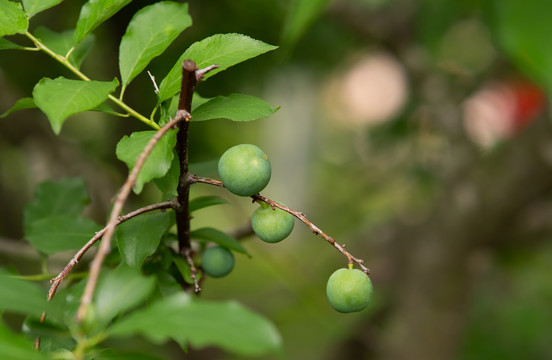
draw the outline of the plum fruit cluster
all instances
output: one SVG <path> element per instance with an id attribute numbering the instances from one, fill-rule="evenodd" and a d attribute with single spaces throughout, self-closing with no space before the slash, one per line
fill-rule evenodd
<path id="1" fill-rule="evenodd" d="M 266 154 L 259 147 L 249 144 L 241 144 L 229 148 L 221 157 L 218 163 L 218 171 L 224 187 L 234 194 L 245 197 L 256 195 L 267 186 L 271 176 L 271 165 Z M 360 270 L 353 269 L 351 264 L 348 268 L 343 268 L 335 271 L 327 281 L 326 292 L 329 303 L 338 312 L 347 313 L 361 311 L 369 304 L 373 289 L 371 281 L 367 274 Z M 259 201 L 260 206 L 254 211 L 251 220 L 251 225 L 254 232 L 260 239 L 268 243 L 277 243 L 289 236 L 294 227 L 294 216 L 286 211 L 274 207 L 264 202 Z M 234 256 L 228 249 L 218 246 L 208 247 L 203 256 L 202 266 L 206 274 L 215 277 L 225 276 L 231 271 L 234 265 Z"/>

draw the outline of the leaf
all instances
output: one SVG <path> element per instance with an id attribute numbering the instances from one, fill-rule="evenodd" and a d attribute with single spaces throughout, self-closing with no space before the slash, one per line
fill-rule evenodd
<path id="1" fill-rule="evenodd" d="M 176 143 L 176 134 L 178 130 L 174 129 L 167 132 L 157 143 L 147 159 L 139 174 L 133 191 L 138 194 L 141 192 L 144 184 L 155 178 L 163 177 L 169 169 L 174 156 L 173 149 Z M 133 133 L 129 136 L 124 136 L 117 145 L 116 150 L 116 154 L 118 159 L 126 163 L 130 172 L 134 166 L 139 155 L 143 152 L 144 148 L 157 131 L 142 131 Z"/>
<path id="2" fill-rule="evenodd" d="M 280 108 L 272 108 L 268 103 L 263 100 L 253 96 L 242 94 L 231 94 L 227 96 L 218 96 L 201 105 L 192 112 L 192 121 L 202 121 L 221 118 L 225 118 L 235 121 L 250 121 L 270 116 Z"/>
<path id="3" fill-rule="evenodd" d="M 119 64 L 123 89 L 130 83 L 135 76 L 142 72 L 152 59 L 160 55 L 174 40 L 180 33 L 192 24 L 192 20 L 188 13 L 188 4 L 180 4 L 175 2 L 163 1 L 143 8 L 135 14 L 129 24 L 125 34 L 121 40 L 119 52 Z"/>
<path id="4" fill-rule="evenodd" d="M 164 360 L 163 358 L 152 355 L 146 354 L 142 352 L 126 352 L 128 351 L 123 352 L 113 349 L 102 349 L 95 357 L 94 359 L 99 360 Z"/>
<path id="5" fill-rule="evenodd" d="M 57 54 L 65 56 L 73 46 L 72 42 L 73 34 L 73 30 L 68 30 L 61 33 L 57 33 L 45 27 L 38 27 L 35 31 L 35 36 L 41 40 L 44 44 Z M 80 43 L 76 47 L 68 58 L 69 62 L 76 67 L 79 68 L 86 56 L 93 47 L 95 39 L 94 35 L 90 34 Z"/>
<path id="6" fill-rule="evenodd" d="M 101 230 L 101 227 L 93 221 L 87 218 L 70 214 L 72 215 L 55 215 L 42 218 L 27 225 L 25 237 L 36 249 L 48 255 L 67 250 L 73 250 L 81 248 L 86 242 L 92 238 L 97 231 Z"/>
<path id="7" fill-rule="evenodd" d="M 218 196 L 202 196 L 192 199 L 189 203 L 189 211 L 192 212 L 208 207 L 221 204 L 226 204 L 227 202 L 226 200 Z"/>
<path id="8" fill-rule="evenodd" d="M 288 14 L 284 22 L 282 37 L 282 42 L 290 47 L 294 46 L 307 29 L 312 23 L 326 8 L 330 0 L 292 0 L 288 9 Z"/>
<path id="9" fill-rule="evenodd" d="M 7 311 L 26 315 L 28 314 L 38 316 L 45 310 L 47 304 L 45 292 L 41 290 L 41 288 L 35 284 L 25 280 L 19 279 L 10 274 L 4 270 L 0 268 L 0 288 L 4 290 L 0 292 L 0 311 Z"/>
<path id="10" fill-rule="evenodd" d="M 22 0 L 23 5 L 26 12 L 29 18 L 42 11 L 52 7 L 62 2 L 64 0 Z"/>
<path id="11" fill-rule="evenodd" d="M 17 49 L 25 49 L 25 47 L 21 46 L 10 41 L 2 38 L 0 38 L 0 50 Z"/>
<path id="12" fill-rule="evenodd" d="M 33 88 L 33 97 L 37 106 L 47 115 L 53 130 L 55 134 L 59 134 L 62 126 L 65 121 L 69 116 L 95 108 L 106 100 L 110 93 L 114 91 L 118 84 L 117 78 L 110 82 L 72 80 L 59 77 L 55 79 L 44 78 Z"/>
<path id="13" fill-rule="evenodd" d="M 23 335 L 14 333 L 9 330 L 7 326 L 0 322 L 0 353 L 4 359 L 15 360 L 45 360 L 50 358 L 41 352 L 37 352 L 34 348 L 32 342 Z"/>
<path id="14" fill-rule="evenodd" d="M 96 321 L 105 326 L 114 318 L 118 315 L 137 306 L 144 301 L 153 291 L 155 284 L 155 279 L 153 276 L 147 277 L 142 276 L 138 269 L 125 266 L 120 266 L 109 272 L 101 279 L 95 297 L 95 313 Z"/>
<path id="15" fill-rule="evenodd" d="M 191 237 L 201 240 L 213 242 L 229 249 L 245 254 L 249 255 L 245 248 L 233 237 L 219 230 L 212 228 L 208 227 L 204 227 L 191 232 Z"/>
<path id="16" fill-rule="evenodd" d="M 499 41 L 506 51 L 522 70 L 536 82 L 545 86 L 550 94 L 552 90 L 552 49 L 550 45 L 550 37 L 552 33 L 552 24 L 549 20 L 549 15 L 552 10 L 552 3 L 547 0 L 521 1 L 515 0 L 504 0 L 495 5 L 497 29 Z"/>
<path id="17" fill-rule="evenodd" d="M 121 256 L 128 265 L 133 267 L 137 267 L 141 266 L 146 257 L 152 255 L 156 250 L 159 245 L 162 236 L 168 229 L 170 225 L 170 218 L 168 212 L 159 212 L 155 213 L 147 213 L 128 220 L 117 227 L 116 232 L 116 239 Z"/>
<path id="18" fill-rule="evenodd" d="M 20 4 L 7 0 L 0 0 L 0 38 L 6 35 L 10 35 L 18 33 L 26 33 L 28 26 L 28 19 Z"/>
<path id="19" fill-rule="evenodd" d="M 182 68 L 182 64 L 184 60 L 189 59 L 195 61 L 199 69 L 215 64 L 219 65 L 220 67 L 206 74 L 205 79 L 206 79 L 230 67 L 246 60 L 275 49 L 276 47 L 240 34 L 217 34 L 193 44 L 183 53 L 177 62 L 162 81 L 159 87 L 158 99 L 158 103 L 170 98 L 180 91 Z"/>
<path id="20" fill-rule="evenodd" d="M 79 178 L 70 178 L 54 181 L 48 180 L 41 183 L 35 188 L 34 198 L 26 207 L 24 213 L 24 221 L 26 225 L 45 217 L 56 215 L 69 215 L 80 214 L 86 205 L 90 200 L 83 180 Z"/>
<path id="21" fill-rule="evenodd" d="M 177 195 L 177 188 L 179 180 L 180 171 L 178 157 L 176 154 L 173 154 L 173 159 L 169 168 L 166 174 L 162 177 L 153 180 L 155 184 L 163 194 L 163 200 L 167 200 L 172 198 Z"/>
<path id="22" fill-rule="evenodd" d="M 90 0 L 82 7 L 73 37 L 73 44 L 77 44 L 89 33 L 106 20 L 108 19 L 116 13 L 133 0 Z"/>
<path id="23" fill-rule="evenodd" d="M 190 342 L 192 346 L 200 348 L 210 346 L 216 346 L 228 351 L 244 356 L 260 355 L 275 352 L 281 349 L 281 338 L 275 326 L 266 319 L 235 302 L 214 302 L 191 299 L 189 295 L 180 293 L 156 302 L 149 307 L 134 313 L 114 324 L 107 333 L 114 337 L 129 336 L 137 334 L 142 334 L 154 341 L 164 341 L 170 338 L 182 338 Z"/>
<path id="24" fill-rule="evenodd" d="M 22 98 L 16 101 L 16 103 L 9 109 L 0 115 L 0 119 L 6 117 L 12 113 L 17 111 L 20 110 L 26 109 L 35 108 L 37 107 L 32 98 Z"/>

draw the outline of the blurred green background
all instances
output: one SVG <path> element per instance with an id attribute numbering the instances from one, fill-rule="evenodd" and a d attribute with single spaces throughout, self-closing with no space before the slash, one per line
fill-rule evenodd
<path id="1" fill-rule="evenodd" d="M 325 284 L 331 272 L 347 264 L 343 256 L 298 221 L 292 237 L 277 245 L 266 244 L 251 236 L 245 243 L 253 258 L 238 255 L 235 272 L 223 279 L 207 279 L 201 296 L 207 299 L 236 299 L 271 319 L 281 331 L 288 359 L 552 359 L 552 215 L 552 135 L 546 99 L 552 90 L 551 2 L 547 0 L 466 0 L 281 0 L 188 1 L 194 24 L 147 70 L 161 80 L 181 54 L 192 43 L 216 33 L 242 33 L 281 48 L 234 67 L 198 86 L 197 92 L 205 97 L 241 92 L 258 96 L 281 108 L 273 117 L 245 124 L 219 120 L 191 124 L 190 159 L 199 175 L 216 177 L 216 160 L 226 148 L 239 143 L 257 144 L 272 158 L 273 178 L 262 194 L 305 213 L 309 219 L 358 257 L 370 268 L 376 294 L 370 308 L 358 314 L 338 314 L 326 303 Z M 84 177 L 93 200 L 87 213 L 99 223 L 104 223 L 112 198 L 128 173 L 125 165 L 114 158 L 115 145 L 123 135 L 146 128 L 139 122 L 90 112 L 69 119 L 58 138 L 53 134 L 45 116 L 37 110 L 25 110 L 0 120 L 0 262 L 28 274 L 40 272 L 38 256 L 22 240 L 22 212 L 39 181 L 69 177 Z M 0 113 L 8 109 L 18 98 L 29 96 L 39 78 L 71 75 L 45 55 L 4 51 L 0 53 Z M 96 45 L 81 69 L 93 78 L 107 81 L 118 75 L 117 54 L 120 39 L 133 13 L 153 1 L 136 0 L 96 30 Z M 247 199 L 232 197 L 223 190 L 199 184 L 193 187 L 192 195 L 219 194 L 231 203 L 202 211 L 192 221 L 193 227 L 212 226 L 229 232 L 246 224 L 255 206 Z M 73 27 L 83 1 L 67 1 L 33 18 L 33 27 L 43 25 L 59 32 Z M 156 100 L 150 78 L 142 73 L 125 93 L 127 102 L 148 116 Z M 128 210 L 160 200 L 158 191 L 152 183 L 140 197 L 130 198 Z M 191 350 L 188 359 L 234 359 L 214 349 Z M 58 271 L 72 254 L 51 259 L 50 272 Z M 170 343 L 165 350 L 175 358 L 183 358 Z M 148 346 L 132 342 L 128 347 Z"/>

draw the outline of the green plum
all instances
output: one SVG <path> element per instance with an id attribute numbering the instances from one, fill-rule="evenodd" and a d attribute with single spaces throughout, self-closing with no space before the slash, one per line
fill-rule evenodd
<path id="1" fill-rule="evenodd" d="M 256 194 L 265 188 L 269 181 L 271 176 L 271 165 L 266 154 L 259 147 L 249 144 L 240 144 L 227 149 L 218 161 L 218 173 L 225 187 L 231 192 L 240 196 L 251 196 Z"/>
<path id="2" fill-rule="evenodd" d="M 368 275 L 359 269 L 343 268 L 335 271 L 328 280 L 326 290 L 327 297 L 332 307 L 339 312 L 347 313 L 360 311 L 367 307 L 370 301 L 373 290 L 373 285 Z"/>
<path id="3" fill-rule="evenodd" d="M 233 253 L 225 247 L 217 246 L 213 246 L 207 248 L 204 252 L 202 258 L 202 267 L 205 273 L 210 276 L 216 278 L 222 277 L 228 275 L 232 270 L 234 266 L 235 261 Z"/>
<path id="4" fill-rule="evenodd" d="M 251 223 L 253 229 L 256 235 L 262 240 L 269 243 L 276 243 L 286 238 L 292 231 L 294 227 L 294 216 L 278 208 L 272 209 L 272 207 L 265 203 L 261 203 L 261 207 L 257 208 L 252 216 Z"/>

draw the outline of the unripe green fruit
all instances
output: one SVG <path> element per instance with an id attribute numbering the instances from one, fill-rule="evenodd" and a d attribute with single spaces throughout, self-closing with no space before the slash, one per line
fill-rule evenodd
<path id="1" fill-rule="evenodd" d="M 259 147 L 249 144 L 241 144 L 229 148 L 220 158 L 218 164 L 218 173 L 225 187 L 231 192 L 237 195 L 244 196 L 251 196 L 256 194 L 265 188 L 269 181 L 271 176 L 271 166 L 267 156 Z"/>
<path id="2" fill-rule="evenodd" d="M 269 243 L 276 243 L 286 238 L 292 231 L 294 227 L 294 217 L 290 214 L 278 208 L 273 209 L 268 205 L 264 204 L 256 209 L 252 216 L 251 223 L 253 229 L 256 235 L 262 240 Z"/>
<path id="3" fill-rule="evenodd" d="M 213 246 L 206 249 L 203 254 L 202 259 L 202 267 L 205 273 L 210 276 L 216 278 L 225 276 L 231 272 L 234 266 L 235 259 L 233 253 L 227 249 L 223 247 L 219 246 Z"/>
<path id="4" fill-rule="evenodd" d="M 367 306 L 370 301 L 373 290 L 372 283 L 368 275 L 358 269 L 349 269 L 343 268 L 335 271 L 328 280 L 326 290 L 327 297 L 332 307 L 339 312 L 346 313 L 361 311 Z"/>

